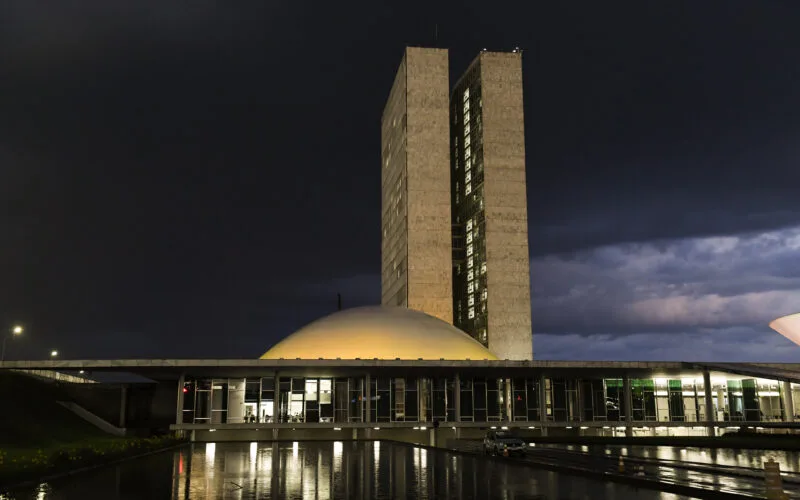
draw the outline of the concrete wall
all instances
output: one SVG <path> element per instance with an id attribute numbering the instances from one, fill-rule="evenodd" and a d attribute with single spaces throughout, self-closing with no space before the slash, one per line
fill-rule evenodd
<path id="1" fill-rule="evenodd" d="M 451 251 L 449 144 L 448 52 L 441 49 L 407 48 L 384 111 L 382 128 L 382 304 L 406 306 L 430 314 L 452 324 Z"/>
<path id="2" fill-rule="evenodd" d="M 480 54 L 483 126 L 484 192 L 486 232 L 489 349 L 501 359 L 524 360 L 532 359 L 532 340 L 527 207 L 525 168 L 524 122 L 521 53 L 485 53 Z"/>

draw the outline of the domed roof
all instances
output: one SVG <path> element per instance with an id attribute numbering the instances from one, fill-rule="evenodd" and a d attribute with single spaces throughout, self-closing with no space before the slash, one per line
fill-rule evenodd
<path id="1" fill-rule="evenodd" d="M 496 356 L 470 336 L 446 322 L 418 311 L 401 307 L 372 306 L 355 308 L 337 312 L 313 322 L 287 337 L 266 352 L 260 359 L 337 359 L 377 359 L 438 360 L 442 358 L 449 360 L 497 360 Z"/>
<path id="2" fill-rule="evenodd" d="M 796 313 L 790 315 L 784 316 L 774 320 L 769 324 L 770 327 L 796 344 L 800 345 L 800 313 Z"/>

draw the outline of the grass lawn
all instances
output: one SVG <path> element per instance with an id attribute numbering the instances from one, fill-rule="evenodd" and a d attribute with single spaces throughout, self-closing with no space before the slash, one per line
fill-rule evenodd
<path id="1" fill-rule="evenodd" d="M 161 449 L 181 442 L 170 436 L 155 437 L 146 439 L 117 437 L 107 434 L 62 406 L 57 402 L 70 400 L 60 387 L 53 382 L 45 381 L 17 373 L 0 373 L 0 486 L 18 483 L 25 480 L 34 480 L 46 475 L 93 465 L 101 465 L 109 461 Z"/>
<path id="2" fill-rule="evenodd" d="M 13 372 L 0 374 L 0 470 L 4 480 L 13 479 L 15 475 L 27 472 L 57 463 L 68 464 L 70 460 L 77 464 L 81 460 L 70 457 L 118 455 L 136 449 L 144 448 L 152 444 L 141 439 L 123 438 L 110 435 L 100 430 L 56 402 L 67 399 L 57 385 Z"/>

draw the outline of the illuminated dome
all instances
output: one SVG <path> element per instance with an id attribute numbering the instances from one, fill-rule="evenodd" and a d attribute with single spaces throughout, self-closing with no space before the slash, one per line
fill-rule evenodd
<path id="1" fill-rule="evenodd" d="M 796 313 L 776 319 L 769 324 L 770 327 L 796 344 L 800 345 L 800 313 Z"/>
<path id="2" fill-rule="evenodd" d="M 442 358 L 449 360 L 497 360 L 496 356 L 470 336 L 446 322 L 418 311 L 400 307 L 389 307 L 374 306 L 355 308 L 338 312 L 313 322 L 287 337 L 266 352 L 260 359 L 322 359 L 397 359 L 416 360 L 420 358 L 428 360 L 438 360 Z"/>

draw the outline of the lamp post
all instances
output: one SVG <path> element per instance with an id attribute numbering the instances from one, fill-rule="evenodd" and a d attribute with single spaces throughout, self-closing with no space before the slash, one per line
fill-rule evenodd
<path id="1" fill-rule="evenodd" d="M 14 325 L 10 330 L 8 334 L 3 337 L 2 346 L 2 350 L 0 350 L 0 362 L 4 361 L 5 357 L 6 343 L 8 338 L 21 335 L 24 331 L 23 327 L 19 325 Z"/>

